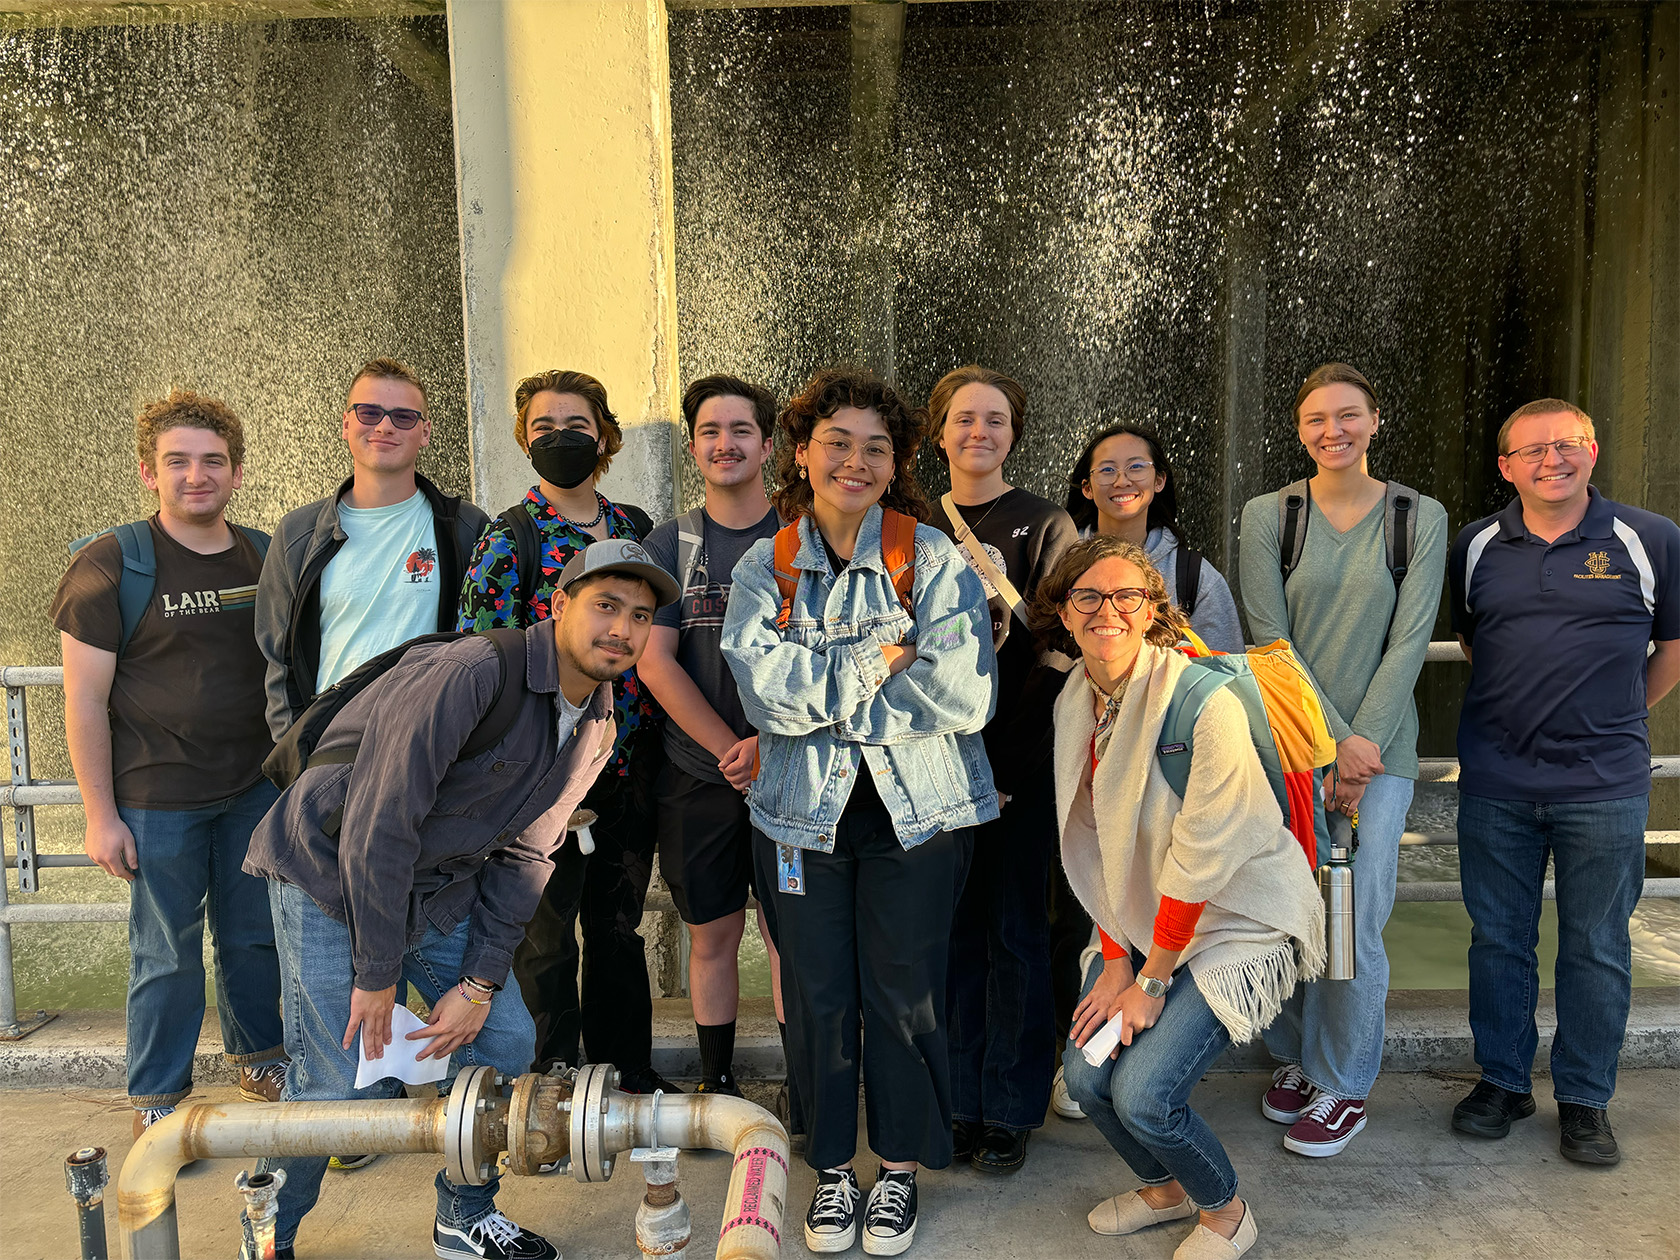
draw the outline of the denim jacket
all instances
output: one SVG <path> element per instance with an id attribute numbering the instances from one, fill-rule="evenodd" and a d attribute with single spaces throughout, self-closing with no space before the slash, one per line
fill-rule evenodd
<path id="1" fill-rule="evenodd" d="M 866 766 L 907 850 L 941 831 L 973 826 L 999 816 L 992 774 L 980 735 L 996 704 L 996 668 L 986 599 L 981 583 L 950 540 L 929 525 L 915 530 L 914 623 L 893 591 L 881 554 L 881 509 L 872 506 L 862 525 L 851 564 L 835 576 L 811 516 L 800 518 L 799 580 L 785 632 L 776 627 L 782 599 L 774 578 L 774 540 L 756 542 L 735 567 L 721 645 L 750 723 L 759 731 L 759 770 L 747 797 L 753 822 L 775 842 L 829 853 L 856 774 Z M 890 677 L 880 646 L 913 642 L 918 655 L 909 667 Z"/>

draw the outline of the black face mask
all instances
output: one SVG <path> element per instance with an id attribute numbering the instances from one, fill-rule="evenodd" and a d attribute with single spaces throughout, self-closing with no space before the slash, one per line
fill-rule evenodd
<path id="1" fill-rule="evenodd" d="M 581 430 L 560 430 L 544 434 L 530 443 L 529 456 L 536 473 L 542 480 L 565 489 L 571 489 L 590 479 L 599 461 L 598 439 Z"/>

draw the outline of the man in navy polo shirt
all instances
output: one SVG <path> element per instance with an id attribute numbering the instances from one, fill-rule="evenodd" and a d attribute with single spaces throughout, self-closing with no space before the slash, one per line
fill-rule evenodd
<path id="1" fill-rule="evenodd" d="M 1540 984 L 1535 948 L 1548 855 L 1555 865 L 1559 941 L 1555 980 L 1558 1023 L 1550 1060 L 1564 1157 L 1588 1164 L 1615 1164 L 1620 1155 L 1607 1118 L 1631 997 L 1629 918 L 1641 892 L 1650 781 L 1648 710 L 1680 679 L 1680 527 L 1665 517 L 1608 500 L 1589 484 L 1598 449 L 1590 417 L 1570 403 L 1548 398 L 1521 406 L 1501 427 L 1499 468 L 1519 496 L 1504 510 L 1463 529 L 1449 560 L 1453 626 L 1472 671 L 1459 728 L 1459 850 L 1464 900 L 1471 917 L 1470 1018 L 1482 1079 L 1452 1113 L 1454 1130 L 1491 1139 L 1506 1136 L 1513 1121 L 1534 1114 L 1530 1072 L 1538 1041 L 1535 1013 Z"/>

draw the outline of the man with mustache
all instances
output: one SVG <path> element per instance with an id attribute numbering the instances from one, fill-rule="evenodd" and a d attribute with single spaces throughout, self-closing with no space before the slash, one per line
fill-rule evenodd
<path id="1" fill-rule="evenodd" d="M 389 1046 L 398 981 L 407 980 L 431 1005 L 427 1025 L 407 1038 L 425 1042 L 420 1057 L 457 1058 L 457 1067 L 487 1064 L 509 1077 L 525 1071 L 534 1054 L 535 1028 L 509 968 L 549 878 L 570 817 L 614 749 L 613 681 L 636 663 L 660 605 L 678 597 L 674 581 L 633 541 L 610 540 L 577 552 L 557 577 L 553 617 L 524 630 L 523 668 L 483 635 L 415 646 L 347 702 L 323 733 L 311 761 L 254 833 L 244 870 L 268 880 L 285 998 L 285 1042 L 294 1063 L 283 1097 L 289 1102 L 390 1096 L 401 1087 L 393 1077 L 357 1090 L 357 1035 L 370 1061 Z M 458 1185 L 439 1174 L 434 1244 L 439 1257 L 551 1260 L 559 1254 L 547 1241 L 507 1220 L 494 1206 L 498 1177 L 481 1187 Z M 276 1232 L 278 1256 L 289 1257 L 300 1220 L 318 1196 L 326 1158 L 300 1157 L 263 1160 L 262 1170 L 286 1169 Z M 506 688 L 522 689 L 517 715 L 495 746 L 472 758 L 461 752 Z"/>

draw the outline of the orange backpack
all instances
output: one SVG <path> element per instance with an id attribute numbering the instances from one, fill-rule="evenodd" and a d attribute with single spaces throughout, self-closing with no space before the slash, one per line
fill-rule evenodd
<path id="1" fill-rule="evenodd" d="M 907 613 L 914 617 L 913 592 L 915 557 L 914 543 L 916 523 L 915 517 L 889 509 L 883 509 L 882 530 L 882 555 L 895 592 Z M 797 519 L 777 532 L 774 541 L 774 576 L 783 601 L 777 621 L 778 629 L 785 630 L 790 616 L 792 599 L 797 589 L 800 571 L 794 564 L 800 547 L 798 524 Z"/>

